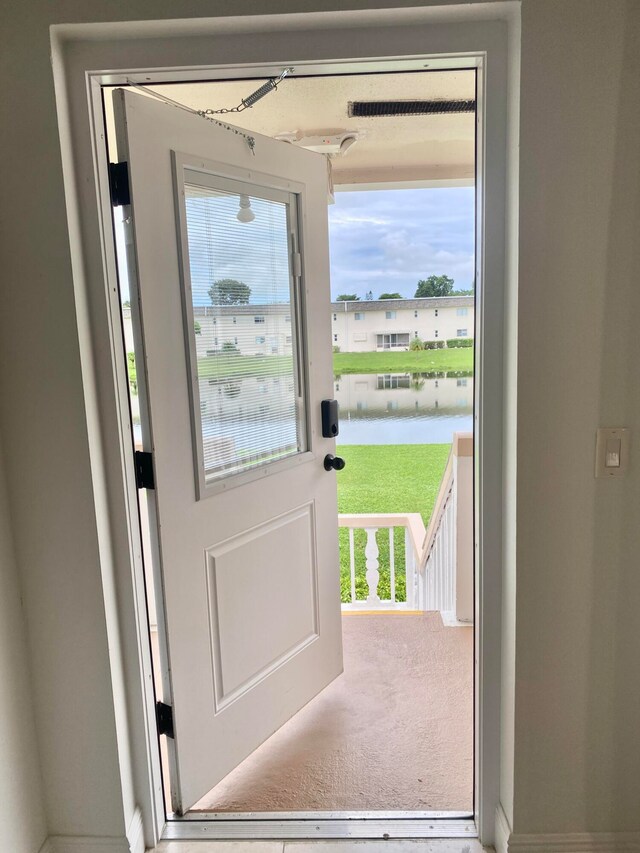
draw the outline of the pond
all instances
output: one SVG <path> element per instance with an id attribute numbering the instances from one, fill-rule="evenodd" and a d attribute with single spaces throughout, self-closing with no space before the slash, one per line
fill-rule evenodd
<path id="1" fill-rule="evenodd" d="M 334 393 L 340 407 L 340 431 L 337 444 L 414 444 L 451 443 L 454 432 L 471 431 L 473 427 L 473 376 L 456 374 L 346 374 L 334 378 Z"/>

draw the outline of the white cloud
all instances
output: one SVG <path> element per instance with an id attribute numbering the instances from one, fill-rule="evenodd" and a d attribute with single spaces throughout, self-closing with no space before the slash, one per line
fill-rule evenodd
<path id="1" fill-rule="evenodd" d="M 396 290 L 407 296 L 413 295 L 418 280 L 433 274 L 447 274 L 453 278 L 457 288 L 464 289 L 472 286 L 474 273 L 474 192 L 472 188 L 437 189 L 336 193 L 336 203 L 329 211 L 331 250 L 332 295 L 356 291 L 362 296 L 369 290 Z"/>

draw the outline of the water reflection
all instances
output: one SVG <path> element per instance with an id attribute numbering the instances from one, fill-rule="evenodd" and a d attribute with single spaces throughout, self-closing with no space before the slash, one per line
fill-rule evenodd
<path id="1" fill-rule="evenodd" d="M 454 373 L 352 374 L 334 377 L 334 392 L 340 406 L 340 425 L 339 444 L 400 444 L 451 443 L 454 431 L 471 431 L 473 416 L 473 375 L 468 372 L 459 371 Z"/>

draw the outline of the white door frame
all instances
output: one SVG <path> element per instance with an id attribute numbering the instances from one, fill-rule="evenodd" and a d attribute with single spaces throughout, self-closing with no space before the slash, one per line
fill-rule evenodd
<path id="1" fill-rule="evenodd" d="M 102 107 L 102 85 L 126 84 L 128 76 L 152 82 L 272 75 L 273 65 L 305 66 L 306 73 L 377 70 L 383 60 L 396 70 L 414 70 L 429 61 L 440 68 L 479 67 L 478 114 L 484 121 L 478 132 L 478 185 L 484 208 L 478 210 L 476 344 L 475 456 L 476 460 L 476 777 L 475 820 L 481 842 L 492 844 L 499 786 L 502 534 L 502 423 L 505 404 L 502 357 L 505 281 L 507 158 L 508 26 L 515 26 L 518 3 L 506 2 L 456 7 L 359 11 L 107 24 L 58 25 L 52 28 L 52 51 L 85 401 L 110 648 L 123 650 L 112 678 L 123 789 L 131 790 L 142 815 L 146 844 L 151 847 L 163 834 L 165 819 L 156 729 L 142 559 L 124 349 L 118 293 Z M 204 835 L 190 822 L 192 837 Z"/>

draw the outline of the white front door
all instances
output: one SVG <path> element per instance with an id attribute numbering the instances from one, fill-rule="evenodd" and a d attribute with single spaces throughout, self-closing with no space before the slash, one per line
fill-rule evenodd
<path id="1" fill-rule="evenodd" d="M 253 135 L 122 90 L 114 93 L 119 161 L 127 161 L 132 205 L 124 210 L 129 230 L 132 315 L 143 353 L 138 355 L 139 387 L 147 402 L 143 430 L 144 449 L 153 453 L 158 546 L 166 638 L 163 700 L 173 707 L 172 782 L 173 810 L 182 814 L 342 671 L 342 660 L 335 473 L 323 469 L 324 456 L 334 451 L 334 439 L 321 437 L 320 400 L 333 396 L 327 222 L 327 175 L 324 157 L 269 138 Z"/>

